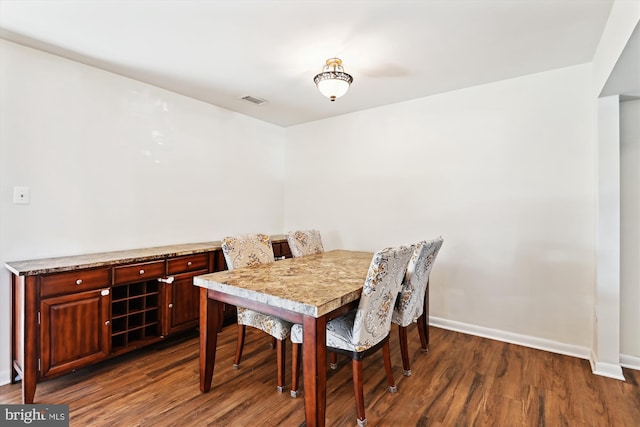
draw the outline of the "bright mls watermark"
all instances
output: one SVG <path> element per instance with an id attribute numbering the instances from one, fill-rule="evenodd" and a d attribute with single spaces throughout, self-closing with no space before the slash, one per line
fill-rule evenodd
<path id="1" fill-rule="evenodd" d="M 0 426 L 27 426 L 50 427 L 69 427 L 69 405 L 65 404 L 54 404 L 50 405 L 44 404 L 17 404 L 13 405 L 0 405 Z"/>

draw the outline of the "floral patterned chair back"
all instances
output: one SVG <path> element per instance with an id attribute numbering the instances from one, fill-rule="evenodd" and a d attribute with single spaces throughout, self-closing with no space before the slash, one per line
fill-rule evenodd
<path id="1" fill-rule="evenodd" d="M 397 248 L 386 248 L 374 254 L 364 283 L 358 308 L 328 322 L 326 328 L 326 343 L 328 352 L 348 353 L 352 359 L 352 370 L 358 426 L 364 427 L 366 423 L 363 384 L 363 359 L 369 354 L 375 353 L 378 349 L 382 350 L 389 391 L 393 393 L 397 390 L 393 377 L 389 348 L 389 338 L 393 309 L 404 278 L 409 260 L 414 250 L 414 246 L 408 247 L 402 246 Z M 293 343 L 292 362 L 292 383 L 291 396 L 297 396 L 300 346 L 303 341 L 303 329 L 301 324 L 294 324 L 291 330 L 291 339 Z"/>
<path id="2" fill-rule="evenodd" d="M 289 335 L 292 324 L 277 317 L 265 314 L 243 307 L 237 306 L 238 337 L 235 357 L 233 365 L 234 369 L 239 369 L 244 342 L 246 325 L 258 329 L 272 336 L 277 346 L 277 360 L 278 366 L 277 391 L 282 392 L 284 388 L 285 340 Z M 262 264 L 276 262 L 270 237 L 264 234 L 246 234 L 233 237 L 225 237 L 222 242 L 222 249 L 228 269 L 230 270 Z"/>
<path id="3" fill-rule="evenodd" d="M 435 260 L 443 243 L 442 236 L 436 239 L 417 243 L 407 268 L 407 272 L 393 312 L 392 321 L 397 324 L 405 327 L 415 322 L 423 314 L 424 300 L 430 273 Z"/>
<path id="4" fill-rule="evenodd" d="M 327 325 L 327 346 L 349 351 L 360 352 L 372 347 L 387 337 L 390 331 L 393 308 L 404 278 L 409 260 L 414 248 L 402 246 L 397 248 L 387 248 L 377 252 L 373 256 L 363 288 L 358 308 L 354 312 L 330 321 Z"/>
<path id="5" fill-rule="evenodd" d="M 222 249 L 228 269 L 231 270 L 238 268 L 271 262 L 275 262 L 274 253 L 269 235 L 261 234 L 246 234 L 238 236 L 225 237 L 222 242 Z"/>
<path id="6" fill-rule="evenodd" d="M 324 252 L 320 231 L 313 229 L 311 230 L 305 230 L 291 231 L 287 233 L 287 240 L 293 257 L 298 257 L 307 255 L 316 254 Z"/>

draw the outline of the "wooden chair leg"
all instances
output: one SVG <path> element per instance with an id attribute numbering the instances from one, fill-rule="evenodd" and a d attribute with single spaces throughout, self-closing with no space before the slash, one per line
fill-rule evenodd
<path id="1" fill-rule="evenodd" d="M 296 343 L 292 343 L 292 379 L 291 384 L 292 382 L 290 393 L 293 398 L 298 397 L 298 387 L 300 364 L 300 357 L 301 353 L 300 351 L 301 345 Z"/>
<path id="2" fill-rule="evenodd" d="M 425 299 L 423 305 L 423 313 L 417 320 L 418 325 L 418 329 L 422 346 L 422 353 L 428 353 L 429 348 L 429 331 L 428 327 L 429 311 L 429 282 L 427 282 L 426 290 L 425 295 Z"/>
<path id="3" fill-rule="evenodd" d="M 391 359 L 390 355 L 390 351 L 389 340 L 387 340 L 383 345 L 382 349 L 385 368 L 390 393 L 395 393 L 397 390 L 393 377 Z"/>
<path id="4" fill-rule="evenodd" d="M 399 344 L 401 352 L 402 362 L 403 368 L 403 372 L 405 376 L 410 376 L 411 374 L 410 362 L 409 358 L 408 349 L 407 328 L 402 326 L 398 325 L 399 340 Z"/>
<path id="5" fill-rule="evenodd" d="M 352 368 L 353 382 L 356 405 L 357 416 L 357 420 L 358 426 L 362 427 L 366 425 L 367 421 L 365 415 L 364 393 L 363 390 L 363 365 L 362 360 L 352 359 Z"/>
<path id="6" fill-rule="evenodd" d="M 425 316 L 421 315 L 417 320 L 417 325 L 421 343 L 421 349 L 423 353 L 428 353 L 428 326 L 425 325 Z"/>
<path id="7" fill-rule="evenodd" d="M 277 361 L 277 389 L 279 393 L 283 392 L 284 388 L 285 377 L 286 347 L 286 341 L 277 339 L 276 341 Z"/>
<path id="8" fill-rule="evenodd" d="M 240 362 L 242 354 L 245 337 L 246 326 L 238 324 L 238 331 L 237 346 L 233 366 L 234 369 L 239 369 Z"/>
<path id="9" fill-rule="evenodd" d="M 331 352 L 329 353 L 330 363 L 330 369 L 334 369 L 333 370 L 337 369 L 337 353 L 335 352 Z"/>

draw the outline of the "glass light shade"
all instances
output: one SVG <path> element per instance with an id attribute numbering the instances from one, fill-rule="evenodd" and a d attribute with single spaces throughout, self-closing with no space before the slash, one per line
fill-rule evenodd
<path id="1" fill-rule="evenodd" d="M 348 90 L 350 85 L 353 81 L 353 77 L 345 72 L 341 65 L 342 61 L 337 58 L 331 58 L 326 61 L 326 64 L 323 68 L 321 73 L 317 74 L 314 78 L 314 82 L 321 93 L 332 101 L 344 95 Z"/>
<path id="2" fill-rule="evenodd" d="M 331 99 L 332 101 L 344 95 L 348 91 L 349 87 L 349 83 L 343 80 L 337 79 L 326 79 L 318 81 L 317 86 L 318 90 L 326 97 Z"/>

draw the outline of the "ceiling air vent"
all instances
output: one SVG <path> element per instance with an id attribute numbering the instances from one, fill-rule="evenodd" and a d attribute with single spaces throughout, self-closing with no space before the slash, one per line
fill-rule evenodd
<path id="1" fill-rule="evenodd" d="M 266 103 L 267 101 L 263 99 L 248 95 L 241 98 L 241 99 L 254 104 L 256 105 L 260 105 Z"/>

